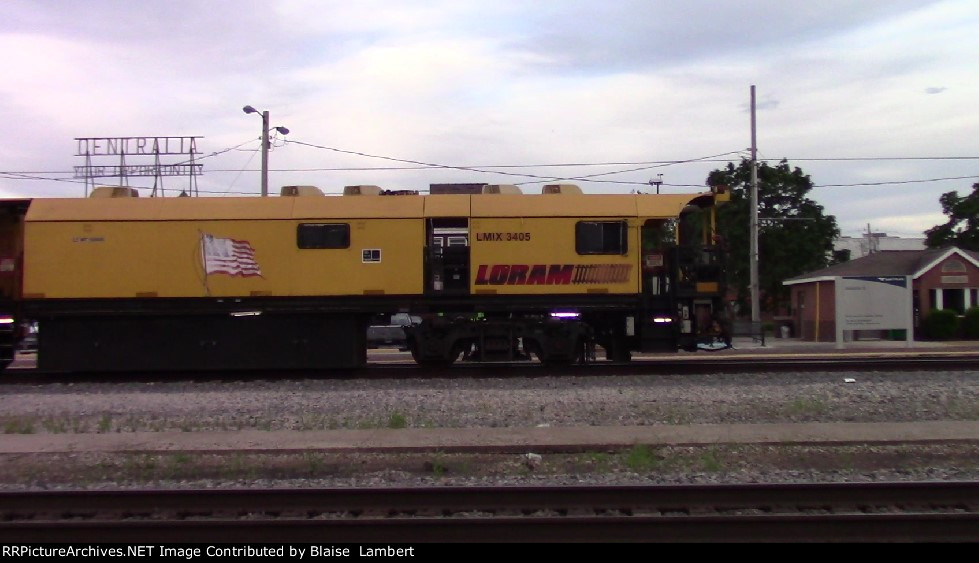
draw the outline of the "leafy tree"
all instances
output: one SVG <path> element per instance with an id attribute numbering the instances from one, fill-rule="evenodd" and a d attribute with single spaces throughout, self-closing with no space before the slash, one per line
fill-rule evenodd
<path id="1" fill-rule="evenodd" d="M 833 265 L 845 262 L 848 262 L 851 258 L 851 249 L 842 249 L 840 250 L 833 250 L 830 265 Z"/>
<path id="2" fill-rule="evenodd" d="M 939 199 L 944 214 L 948 217 L 948 221 L 942 225 L 938 225 L 926 231 L 926 246 L 933 248 L 945 246 L 954 246 L 970 250 L 979 251 L 979 183 L 975 183 L 971 194 L 959 198 L 958 191 L 945 192 Z"/>
<path id="3" fill-rule="evenodd" d="M 777 311 L 789 303 L 790 289 L 781 283 L 786 279 L 807 272 L 823 268 L 834 262 L 844 260 L 844 256 L 833 256 L 833 243 L 839 234 L 835 216 L 824 214 L 824 208 L 806 196 L 813 186 L 810 177 L 797 167 L 792 169 L 784 158 L 775 167 L 761 161 L 758 166 L 759 218 L 786 218 L 775 226 L 759 228 L 759 283 L 760 309 L 766 311 Z M 737 290 L 741 311 L 749 310 L 750 298 L 749 241 L 751 161 L 744 158 L 738 166 L 730 162 L 726 168 L 709 172 L 707 185 L 727 185 L 731 190 L 731 201 L 718 209 L 718 230 L 728 248 L 727 264 L 729 285 Z"/>
<path id="4" fill-rule="evenodd" d="M 964 337 L 971 339 L 979 339 L 979 307 L 970 307 L 965 313 L 961 325 L 961 329 Z"/>

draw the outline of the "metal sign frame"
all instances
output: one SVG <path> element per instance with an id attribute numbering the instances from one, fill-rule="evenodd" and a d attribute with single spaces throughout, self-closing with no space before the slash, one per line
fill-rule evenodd
<path id="1" fill-rule="evenodd" d="M 128 177 L 154 177 L 154 183 L 150 197 L 165 196 L 163 177 L 185 176 L 190 178 L 188 189 L 189 195 L 198 195 L 197 177 L 203 175 L 203 165 L 194 161 L 198 154 L 197 143 L 203 136 L 142 136 L 140 137 L 89 137 L 75 138 L 77 145 L 76 157 L 85 157 L 85 165 L 74 166 L 74 178 L 85 179 L 85 196 L 89 196 L 90 188 L 94 190 L 96 178 L 119 178 L 119 186 L 125 186 Z M 97 165 L 93 163 L 93 157 L 118 157 L 118 164 L 110 165 Z M 153 157 L 153 164 L 143 163 L 136 164 L 127 162 L 127 157 Z M 186 156 L 184 161 L 169 163 L 162 162 L 160 156 Z"/>

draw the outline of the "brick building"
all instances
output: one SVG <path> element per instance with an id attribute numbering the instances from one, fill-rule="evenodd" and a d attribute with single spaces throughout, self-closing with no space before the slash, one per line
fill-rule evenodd
<path id="1" fill-rule="evenodd" d="M 979 252 L 952 247 L 939 249 L 883 251 L 785 280 L 783 284 L 791 287 L 794 334 L 800 339 L 814 341 L 833 341 L 835 337 L 835 282 L 842 277 L 872 277 L 911 276 L 913 301 L 906 305 L 912 308 L 916 338 L 922 321 L 932 309 L 951 309 L 963 314 L 967 308 L 979 306 Z M 872 336 L 882 336 L 876 331 Z"/>

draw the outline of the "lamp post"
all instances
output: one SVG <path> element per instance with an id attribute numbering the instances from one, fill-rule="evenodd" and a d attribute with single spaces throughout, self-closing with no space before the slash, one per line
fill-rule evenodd
<path id="1" fill-rule="evenodd" d="M 656 190 L 656 194 L 660 194 L 660 188 L 663 182 L 663 174 L 658 174 L 658 179 L 654 180 L 650 179 L 647 183 L 651 186 L 654 186 Z"/>
<path id="2" fill-rule="evenodd" d="M 751 304 L 751 319 L 754 324 L 760 322 L 759 260 L 758 239 L 758 188 L 757 165 L 756 114 L 756 104 L 755 85 L 751 85 L 750 90 L 751 151 L 750 200 L 751 204 L 749 218 L 749 285 Z"/>
<path id="3" fill-rule="evenodd" d="M 268 156 L 270 148 L 269 129 L 269 114 L 268 110 L 261 112 L 262 124 L 262 165 L 261 188 L 261 196 L 264 197 L 268 196 Z M 260 113 L 254 107 L 247 105 L 242 108 L 244 113 L 248 114 L 255 113 Z M 285 135 L 289 133 L 289 129 L 285 127 L 275 127 L 275 130 L 281 134 Z"/>

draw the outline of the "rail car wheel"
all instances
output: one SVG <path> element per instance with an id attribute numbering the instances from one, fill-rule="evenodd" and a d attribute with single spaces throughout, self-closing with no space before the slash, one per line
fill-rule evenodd
<path id="1" fill-rule="evenodd" d="M 545 359 L 544 354 L 539 344 L 536 340 L 525 338 L 523 343 L 525 351 L 529 354 L 536 358 L 541 364 L 545 364 Z"/>
<path id="2" fill-rule="evenodd" d="M 452 365 L 464 351 L 464 347 L 459 343 L 453 346 L 450 352 L 444 356 L 437 356 L 433 355 L 429 356 L 423 355 L 419 349 L 420 347 L 416 340 L 412 339 L 407 343 L 413 359 L 418 365 L 429 367 L 447 367 Z"/>
<path id="3" fill-rule="evenodd" d="M 561 353 L 546 352 L 537 340 L 529 340 L 525 342 L 525 346 L 538 360 L 543 366 L 550 367 L 561 367 L 573 365 L 581 360 L 578 354 L 573 352 L 569 354 Z M 581 346 L 577 342 L 569 349 L 574 351 L 579 349 Z"/>
<path id="4" fill-rule="evenodd" d="M 417 341 L 413 338 L 409 338 L 406 343 L 406 345 L 411 354 L 413 361 L 420 364 L 420 354 L 418 349 L 418 345 Z"/>
<path id="5" fill-rule="evenodd" d="M 611 350 L 607 350 L 607 359 L 613 362 L 620 363 L 627 363 L 631 361 L 632 357 L 631 351 L 627 348 L 620 344 L 615 346 Z"/>

